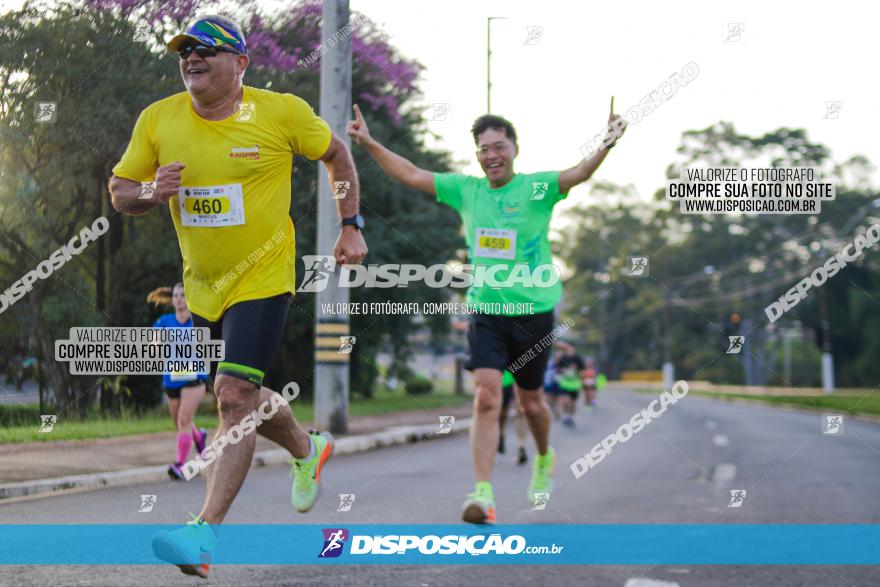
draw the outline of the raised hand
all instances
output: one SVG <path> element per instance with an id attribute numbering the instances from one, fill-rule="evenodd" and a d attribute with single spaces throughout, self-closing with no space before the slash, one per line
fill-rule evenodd
<path id="1" fill-rule="evenodd" d="M 604 144 L 606 149 L 614 146 L 616 142 L 625 132 L 627 125 L 627 120 L 614 113 L 614 95 L 611 99 L 610 111 Z"/>
<path id="2" fill-rule="evenodd" d="M 356 103 L 353 107 L 355 115 L 355 120 L 348 122 L 347 127 L 347 134 L 359 145 L 364 146 L 372 140 L 369 130 L 358 105 Z"/>

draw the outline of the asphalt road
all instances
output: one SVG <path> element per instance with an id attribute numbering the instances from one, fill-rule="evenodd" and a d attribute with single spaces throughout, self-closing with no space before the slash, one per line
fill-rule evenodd
<path id="1" fill-rule="evenodd" d="M 686 397 L 578 480 L 573 477 L 567 466 L 647 404 L 653 396 L 624 392 L 602 393 L 599 414 L 580 414 L 576 430 L 554 426 L 553 443 L 558 453 L 557 486 L 545 511 L 531 511 L 525 496 L 531 468 L 514 465 L 512 450 L 500 457 L 494 481 L 500 524 L 675 523 L 880 524 L 880 424 L 846 419 L 842 435 L 822 435 L 822 415 L 722 402 L 693 396 Z M 458 523 L 463 495 L 472 489 L 472 473 L 466 435 L 334 459 L 325 471 L 322 498 L 310 514 L 298 515 L 289 507 L 289 472 L 283 468 L 253 469 L 226 522 L 231 523 L 381 524 L 400 523 Z M 217 585 L 577 585 L 631 587 L 799 585 L 880 585 L 880 568 L 860 566 L 676 566 L 353 566 L 326 568 L 303 566 L 214 566 L 209 583 Z M 0 523 L 181 523 L 200 508 L 204 487 L 200 480 L 187 484 L 162 483 L 73 494 L 0 506 Z M 0 567 L 0 585 L 194 585 L 201 580 L 183 576 L 173 566 L 31 567 Z M 350 512 L 336 512 L 340 492 L 357 496 Z M 156 494 L 156 505 L 151 513 L 138 513 L 142 494 Z M 730 489 L 745 489 L 747 495 L 741 507 L 730 508 Z"/>

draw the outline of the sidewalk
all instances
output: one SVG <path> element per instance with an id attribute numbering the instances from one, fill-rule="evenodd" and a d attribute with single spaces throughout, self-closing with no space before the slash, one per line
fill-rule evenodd
<path id="1" fill-rule="evenodd" d="M 690 391 L 696 391 L 710 393 L 716 393 L 720 395 L 731 394 L 782 396 L 814 396 L 823 397 L 828 396 L 822 388 L 810 387 L 781 387 L 714 384 L 709 381 L 687 381 Z M 616 381 L 608 381 L 607 387 L 609 390 L 622 389 L 626 390 L 635 389 L 650 389 L 661 390 L 665 389 L 663 382 L 628 380 L 630 381 Z M 863 393 L 869 390 L 863 389 L 839 388 L 834 391 L 839 395 Z"/>
<path id="2" fill-rule="evenodd" d="M 83 441 L 41 442 L 37 443 L 0 445 L 0 485 L 88 474 L 121 471 L 153 466 L 167 466 L 174 459 L 176 447 L 176 434 L 172 432 Z M 377 416 L 366 416 L 349 419 L 349 433 L 339 438 L 376 434 L 398 426 L 432 425 L 439 427 L 439 416 L 455 416 L 456 420 L 462 420 L 471 414 L 471 408 L 463 407 L 387 413 Z M 256 453 L 279 449 L 278 445 L 258 436 Z M 313 424 L 309 422 L 300 422 L 304 429 L 309 429 Z"/>

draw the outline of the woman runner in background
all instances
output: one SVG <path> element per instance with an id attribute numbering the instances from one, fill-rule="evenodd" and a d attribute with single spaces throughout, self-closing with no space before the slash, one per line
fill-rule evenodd
<path id="1" fill-rule="evenodd" d="M 596 402 L 596 395 L 598 384 L 598 373 L 596 368 L 595 361 L 591 355 L 586 358 L 586 365 L 581 374 L 582 378 L 583 386 L 585 393 L 584 405 L 586 410 L 599 411 Z"/>
<path id="2" fill-rule="evenodd" d="M 178 431 L 177 442 L 177 455 L 175 461 L 169 466 L 168 475 L 172 480 L 184 480 L 182 467 L 194 443 L 198 455 L 204 450 L 208 433 L 206 429 L 197 429 L 193 421 L 197 409 L 206 392 L 207 374 L 185 373 L 165 373 L 163 377 L 163 385 L 168 398 L 169 411 Z M 161 315 L 152 326 L 155 328 L 192 328 L 192 317 L 187 305 L 183 283 L 179 281 L 173 288 L 161 287 L 154 290 L 148 295 L 147 300 L 157 306 L 172 306 L 175 312 Z"/>

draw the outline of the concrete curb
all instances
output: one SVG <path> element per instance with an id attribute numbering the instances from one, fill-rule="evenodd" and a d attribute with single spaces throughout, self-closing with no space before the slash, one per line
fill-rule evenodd
<path id="1" fill-rule="evenodd" d="M 166 464 L 119 471 L 96 473 L 20 482 L 0 485 L 0 504 L 22 498 L 48 497 L 56 494 L 158 482 L 168 480 Z M 438 424 L 406 426 L 396 426 L 375 433 L 339 438 L 333 452 L 336 456 L 364 452 L 376 449 L 418 442 L 461 433 L 470 429 L 471 418 L 457 420 L 455 425 L 449 433 L 438 434 Z M 251 467 L 268 467 L 288 464 L 289 453 L 281 448 L 255 453 Z"/>

